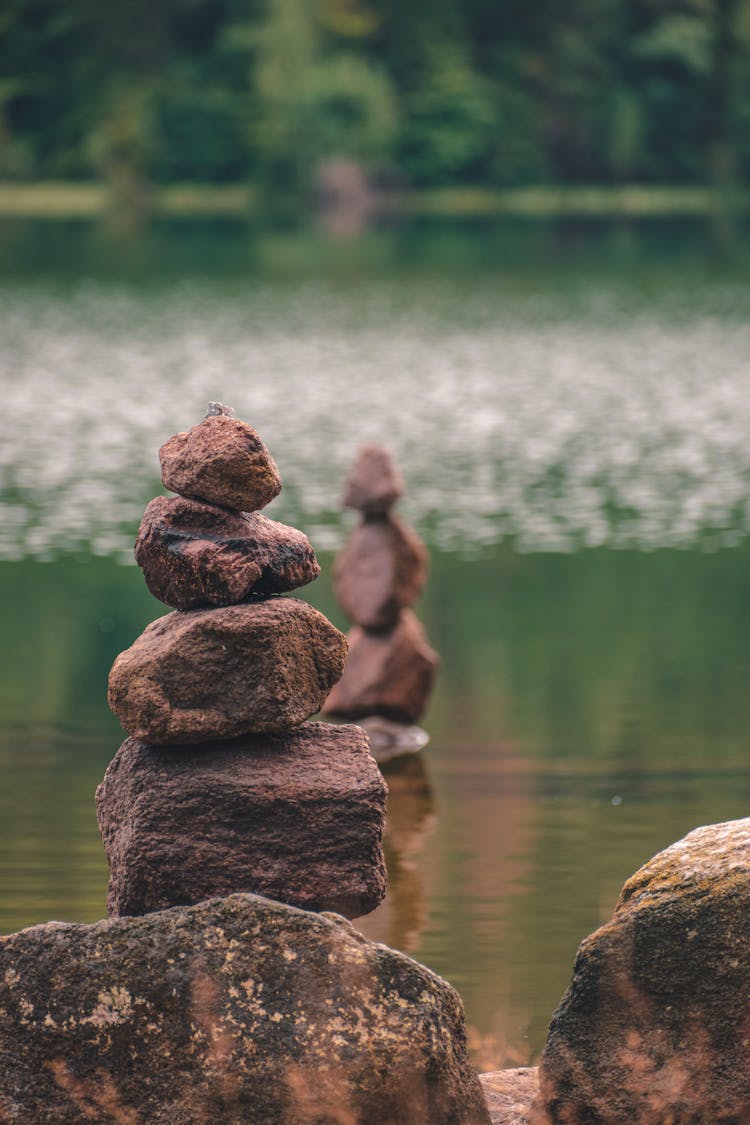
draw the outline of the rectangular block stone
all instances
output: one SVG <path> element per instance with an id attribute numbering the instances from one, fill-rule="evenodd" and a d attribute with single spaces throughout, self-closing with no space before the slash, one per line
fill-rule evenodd
<path id="1" fill-rule="evenodd" d="M 305 909 L 334 911 L 350 918 L 371 912 L 384 897 L 386 878 L 382 847 L 386 786 L 370 751 L 366 734 L 357 726 L 308 723 L 281 735 L 256 735 L 192 746 L 153 746 L 131 737 L 124 742 L 110 765 L 96 795 L 98 821 L 110 867 L 108 909 L 111 916 L 137 915 L 238 892 L 252 892 Z"/>

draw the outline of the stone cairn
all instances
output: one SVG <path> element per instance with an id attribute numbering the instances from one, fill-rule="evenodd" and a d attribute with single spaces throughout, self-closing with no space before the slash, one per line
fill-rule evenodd
<path id="1" fill-rule="evenodd" d="M 324 713 L 333 717 L 359 720 L 368 733 L 379 761 L 405 751 L 416 750 L 425 745 L 429 736 L 416 725 L 426 709 L 440 659 L 427 642 L 424 631 L 411 606 L 416 602 L 426 581 L 428 565 L 427 549 L 414 531 L 390 509 L 404 492 L 403 478 L 389 451 L 377 445 L 363 445 L 346 478 L 343 505 L 360 511 L 362 518 L 334 563 L 333 592 L 353 626 L 348 636 L 349 648 L 344 673 L 327 698 Z"/>
<path id="2" fill-rule="evenodd" d="M 346 640 L 323 615 L 303 601 L 279 595 L 311 582 L 321 571 L 305 534 L 259 514 L 282 488 L 276 464 L 257 433 L 220 404 L 211 404 L 203 422 L 165 442 L 160 451 L 163 484 L 178 496 L 160 496 L 148 503 L 135 545 L 135 556 L 151 593 L 175 610 L 155 621 L 115 661 L 109 677 L 109 703 L 128 733 L 97 791 L 97 814 L 110 868 L 108 911 L 111 916 L 138 915 L 244 891 L 313 911 L 330 910 L 351 918 L 371 912 L 384 897 L 386 876 L 382 850 L 385 786 L 360 727 L 306 721 L 319 709 L 344 667 Z"/>

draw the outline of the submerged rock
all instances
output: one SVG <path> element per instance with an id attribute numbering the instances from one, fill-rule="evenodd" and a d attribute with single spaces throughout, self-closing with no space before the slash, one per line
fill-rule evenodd
<path id="1" fill-rule="evenodd" d="M 117 657 L 109 676 L 109 704 L 129 734 L 152 744 L 198 743 L 250 733 L 279 732 L 299 725 L 320 709 L 332 684 L 340 677 L 346 654 L 346 639 L 323 615 L 306 603 L 293 598 L 275 598 L 265 601 L 221 608 L 173 612 L 152 622 L 129 648 Z"/>
<path id="2" fill-rule="evenodd" d="M 427 577 L 427 552 L 418 535 L 394 514 L 384 518 L 366 521 L 353 531 L 341 553 L 336 558 L 333 573 L 334 594 L 349 619 L 356 624 L 372 630 L 382 630 L 394 625 L 401 609 L 413 605 L 419 597 Z"/>
<path id="3" fill-rule="evenodd" d="M 427 643 L 422 627 L 412 610 L 402 610 L 395 627 L 386 633 L 371 633 L 357 626 L 348 633 L 349 651 L 343 676 L 333 688 L 325 703 L 325 713 L 346 718 L 354 718 L 377 714 L 401 722 L 414 723 L 421 717 L 427 705 L 440 659 Z"/>
<path id="4" fill-rule="evenodd" d="M 0 1120 L 28 1125 L 88 1125 L 113 1121 L 129 1125 L 311 1125 L 325 1122 L 352 1125 L 490 1125 L 480 1085 L 468 1062 L 461 1002 L 448 983 L 404 955 L 366 940 L 341 918 L 307 913 L 253 895 L 235 895 L 191 907 L 88 925 L 49 923 L 0 939 Z"/>
<path id="5" fill-rule="evenodd" d="M 382 514 L 388 511 L 404 492 L 404 481 L 398 466 L 388 450 L 376 444 L 367 444 L 362 446 L 346 477 L 344 488 L 343 505 L 371 515 Z"/>
<path id="6" fill-rule="evenodd" d="M 539 1093 L 538 1067 L 521 1067 L 505 1070 L 480 1074 L 480 1078 L 489 1110 L 492 1125 L 533 1125 L 533 1118 L 530 1113 L 533 1104 Z"/>
<path id="7" fill-rule="evenodd" d="M 320 568 L 309 540 L 301 531 L 270 519 L 257 512 L 245 514 L 210 504 L 180 497 L 156 497 L 146 508 L 135 546 L 135 557 L 151 593 L 161 601 L 178 609 L 236 604 L 255 594 L 282 593 L 305 585 L 319 576 Z"/>
<path id="8" fill-rule="evenodd" d="M 624 886 L 611 920 L 581 943 L 571 984 L 552 1021 L 540 1069 L 544 1113 L 533 1121 L 665 1125 L 727 1125 L 750 1121 L 750 911 L 750 818 L 699 828 L 649 861 Z"/>
<path id="9" fill-rule="evenodd" d="M 416 725 L 397 722 L 378 715 L 373 715 L 358 719 L 358 723 L 368 736 L 372 753 L 378 763 L 383 764 L 395 758 L 417 753 L 429 743 L 429 734 L 422 728 Z"/>
<path id="10" fill-rule="evenodd" d="M 281 491 L 281 481 L 277 467 L 269 451 L 256 431 L 246 423 L 225 413 L 208 416 L 189 430 L 175 435 L 162 445 L 159 452 L 163 483 L 166 488 L 181 495 L 238 510 L 250 512 L 263 508 Z"/>
<path id="11" fill-rule="evenodd" d="M 310 910 L 332 910 L 353 918 L 373 911 L 385 896 L 386 876 L 382 847 L 386 786 L 369 749 L 366 734 L 356 726 L 309 723 L 281 736 L 259 735 L 194 747 L 153 747 L 134 739 L 126 740 L 111 763 L 97 792 L 97 815 L 110 866 L 109 914 L 136 915 L 240 891 L 253 892 Z"/>

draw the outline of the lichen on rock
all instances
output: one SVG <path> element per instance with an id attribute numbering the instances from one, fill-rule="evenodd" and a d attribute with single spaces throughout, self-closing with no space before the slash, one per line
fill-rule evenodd
<path id="1" fill-rule="evenodd" d="M 576 958 L 572 982 L 553 1018 L 540 1069 L 542 1100 L 538 1121 L 665 1125 L 727 1125 L 750 1121 L 750 912 L 750 818 L 699 828 L 651 859 L 625 883 L 611 920 L 582 942 Z"/>
<path id="2" fill-rule="evenodd" d="M 304 912 L 252 895 L 235 895 L 190 907 L 87 925 L 48 923 L 0 940 L 0 1120 L 38 1125 L 80 1125 L 113 1121 L 133 1125 L 179 1125 L 222 1122 L 232 1125 L 310 1125 L 321 1122 L 354 1125 L 490 1125 L 479 1082 L 468 1061 L 461 1003 L 453 989 L 436 975 L 404 955 L 366 940 L 343 919 Z"/>

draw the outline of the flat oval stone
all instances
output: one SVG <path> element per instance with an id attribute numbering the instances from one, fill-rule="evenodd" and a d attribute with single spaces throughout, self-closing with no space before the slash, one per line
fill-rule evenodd
<path id="1" fill-rule="evenodd" d="M 281 491 L 281 481 L 277 467 L 269 451 L 256 431 L 248 424 L 226 414 L 210 415 L 188 431 L 178 433 L 163 444 L 159 451 L 163 483 L 166 488 L 181 495 L 241 511 L 255 511 L 267 505 Z"/>
<path id="2" fill-rule="evenodd" d="M 262 514 L 233 512 L 219 506 L 180 497 L 156 497 L 146 508 L 135 546 L 135 556 L 151 593 L 162 602 L 179 609 L 236 604 L 256 594 L 282 593 L 305 585 L 319 576 L 320 568 L 309 540 L 301 531 L 270 519 Z"/>
<path id="3" fill-rule="evenodd" d="M 354 530 L 335 562 L 333 570 L 334 594 L 349 619 L 354 623 L 368 629 L 385 629 L 395 624 L 401 609 L 413 605 L 419 597 L 427 577 L 427 551 L 418 535 L 394 514 L 368 519 Z"/>
<path id="4" fill-rule="evenodd" d="M 122 745 L 97 791 L 97 815 L 110 866 L 109 914 L 136 915 L 241 891 L 257 893 L 305 909 L 334 911 L 352 918 L 374 911 L 385 895 L 386 875 L 382 846 L 386 785 L 369 749 L 367 735 L 357 726 L 314 722 L 279 735 L 254 735 L 197 746 L 155 747 L 129 737 Z"/>
<path id="5" fill-rule="evenodd" d="M 117 657 L 109 676 L 109 704 L 129 734 L 152 744 L 197 743 L 250 733 L 279 732 L 298 726 L 318 710 L 343 669 L 347 646 L 345 637 L 322 614 L 306 603 L 293 598 L 273 598 L 266 601 L 220 608 L 173 612 L 151 623 L 130 647 Z"/>

